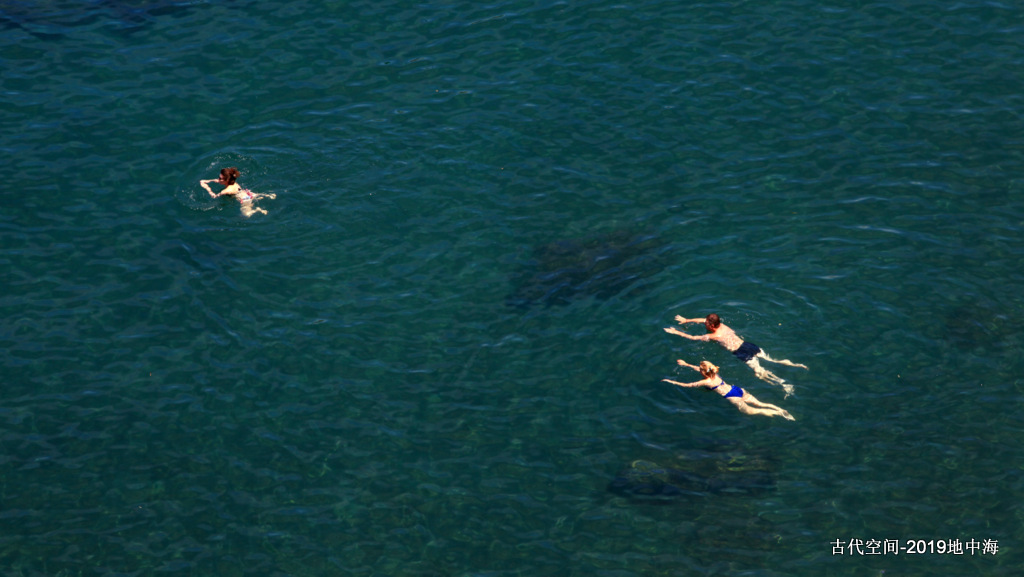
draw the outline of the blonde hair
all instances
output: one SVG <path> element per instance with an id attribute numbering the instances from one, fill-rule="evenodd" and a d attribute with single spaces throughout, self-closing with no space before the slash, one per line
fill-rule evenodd
<path id="1" fill-rule="evenodd" d="M 701 372 L 710 375 L 716 375 L 720 368 L 706 360 L 700 363 L 700 368 Z"/>

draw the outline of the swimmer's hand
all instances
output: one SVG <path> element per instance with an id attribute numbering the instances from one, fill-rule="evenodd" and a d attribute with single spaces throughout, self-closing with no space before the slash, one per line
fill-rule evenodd
<path id="1" fill-rule="evenodd" d="M 669 328 L 664 328 L 665 332 L 682 337 L 690 340 L 699 341 L 705 341 L 707 340 L 706 336 L 701 336 L 699 337 L 690 335 L 677 329 L 673 327 L 667 327 Z"/>
<path id="2" fill-rule="evenodd" d="M 702 386 L 703 381 L 695 383 L 684 383 L 669 379 L 662 379 L 662 381 L 682 387 L 690 388 Z"/>
<path id="3" fill-rule="evenodd" d="M 216 198 L 218 195 L 213 192 L 208 183 L 212 182 L 216 182 L 216 179 L 210 179 L 206 180 L 200 180 L 200 185 L 209 193 L 212 198 Z"/>
<path id="4" fill-rule="evenodd" d="M 690 364 L 686 362 L 681 359 L 677 359 L 677 364 L 681 366 L 693 369 L 699 371 L 699 367 Z"/>

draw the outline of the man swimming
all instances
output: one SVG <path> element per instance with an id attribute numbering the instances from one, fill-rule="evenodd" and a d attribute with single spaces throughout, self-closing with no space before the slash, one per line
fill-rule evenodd
<path id="1" fill-rule="evenodd" d="M 806 365 L 794 363 L 788 360 L 776 360 L 771 358 L 757 345 L 745 341 L 726 325 L 722 323 L 720 317 L 713 312 L 704 319 L 688 319 L 678 315 L 674 318 L 679 324 L 698 323 L 702 322 L 707 330 L 707 334 L 699 336 L 690 335 L 673 327 L 665 328 L 666 332 L 697 341 L 715 341 L 731 352 L 738 358 L 750 366 L 754 371 L 756 376 L 770 383 L 777 384 L 783 387 L 787 397 L 793 393 L 793 387 L 782 379 L 761 366 L 758 359 L 789 366 L 807 369 Z"/>

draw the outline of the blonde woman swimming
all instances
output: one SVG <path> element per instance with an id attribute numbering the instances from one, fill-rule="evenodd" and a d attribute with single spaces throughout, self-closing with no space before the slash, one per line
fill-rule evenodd
<path id="1" fill-rule="evenodd" d="M 781 416 L 789 420 L 796 420 L 787 411 L 775 405 L 759 401 L 753 395 L 739 387 L 726 384 L 718 375 L 719 368 L 708 361 L 702 361 L 699 367 L 687 363 L 681 359 L 676 362 L 681 366 L 690 368 L 699 372 L 705 379 L 692 383 L 683 383 L 664 378 L 664 381 L 684 388 L 705 387 L 718 393 L 732 403 L 742 412 L 749 415 Z"/>

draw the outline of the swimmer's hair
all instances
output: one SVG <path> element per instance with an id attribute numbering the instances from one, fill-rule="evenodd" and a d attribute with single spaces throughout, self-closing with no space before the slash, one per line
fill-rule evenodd
<path id="1" fill-rule="evenodd" d="M 240 173 L 238 169 L 234 167 L 224 168 L 220 171 L 220 181 L 229 185 L 234 184 L 240 175 Z"/>
<path id="2" fill-rule="evenodd" d="M 721 319 L 716 313 L 712 313 L 706 316 L 706 322 L 710 324 L 714 328 L 718 328 L 721 324 Z"/>
<path id="3" fill-rule="evenodd" d="M 718 375 L 719 367 L 705 360 L 700 363 L 700 369 L 701 373 L 707 375 L 711 376 Z"/>

